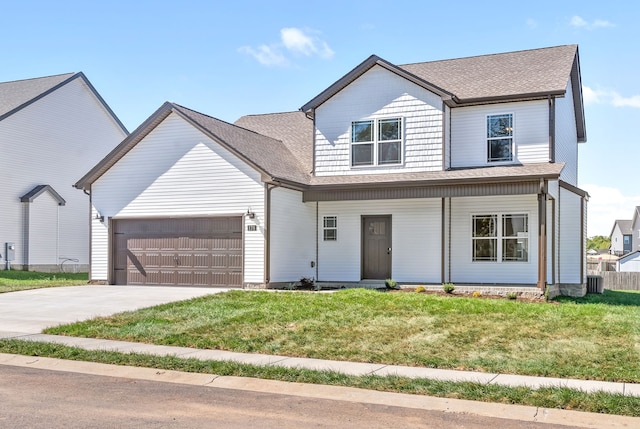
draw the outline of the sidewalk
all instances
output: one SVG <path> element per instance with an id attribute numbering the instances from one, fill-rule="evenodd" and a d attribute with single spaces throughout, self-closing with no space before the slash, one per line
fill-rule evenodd
<path id="1" fill-rule="evenodd" d="M 300 368 L 323 371 L 333 371 L 355 376 L 373 375 L 382 376 L 392 375 L 411 378 L 420 378 L 447 381 L 503 385 L 513 387 L 527 387 L 535 389 L 543 387 L 560 387 L 592 392 L 600 391 L 615 394 L 640 397 L 640 384 L 622 383 L 572 379 L 553 378 L 439 369 L 353 362 L 337 361 L 258 354 L 250 354 L 216 350 L 207 350 L 97 339 L 0 331 L 0 339 L 14 339 L 54 343 L 90 350 L 116 351 L 126 353 L 132 352 L 157 356 L 172 356 L 202 360 L 228 361 L 261 366 L 271 365 L 289 368 Z"/>

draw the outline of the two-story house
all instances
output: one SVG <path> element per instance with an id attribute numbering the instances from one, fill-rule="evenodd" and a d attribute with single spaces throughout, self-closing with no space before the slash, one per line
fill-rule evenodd
<path id="1" fill-rule="evenodd" d="M 372 55 L 295 112 L 244 116 L 233 125 L 172 103 L 166 103 L 75 185 L 90 193 L 93 213 L 91 279 L 110 283 L 233 286 L 271 286 L 308 277 L 320 282 L 357 283 L 393 278 L 401 283 L 428 284 L 454 283 L 551 288 L 551 294 L 583 295 L 586 291 L 586 207 L 588 195 L 577 187 L 577 146 L 586 139 L 578 50 L 574 45 L 398 66 Z"/>
<path id="2" fill-rule="evenodd" d="M 72 188 L 78 177 L 101 159 L 129 133 L 83 73 L 69 73 L 60 75 L 0 83 L 0 184 L 0 269 L 18 269 L 42 271 L 87 271 L 89 267 L 89 253 L 88 196 Z"/>
<path id="3" fill-rule="evenodd" d="M 611 254 L 619 256 L 625 255 L 631 252 L 633 248 L 632 220 L 616 220 L 609 236 L 611 242 L 609 250 Z M 640 238 L 636 238 L 638 241 Z"/>

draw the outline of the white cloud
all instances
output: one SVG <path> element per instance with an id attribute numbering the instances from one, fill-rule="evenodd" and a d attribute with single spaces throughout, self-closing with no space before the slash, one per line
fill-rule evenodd
<path id="1" fill-rule="evenodd" d="M 247 54 L 253 57 L 262 64 L 268 66 L 286 66 L 290 63 L 276 47 L 264 45 L 260 45 L 257 49 L 248 46 L 244 46 L 238 49 L 239 52 Z"/>
<path id="2" fill-rule="evenodd" d="M 635 207 L 640 205 L 640 196 L 625 197 L 619 189 L 590 184 L 580 186 L 590 194 L 587 219 L 588 223 L 587 232 L 588 236 L 603 235 L 608 237 L 615 221 L 619 219 L 631 219 L 633 215 Z"/>
<path id="3" fill-rule="evenodd" d="M 533 29 L 537 28 L 538 26 L 538 24 L 536 20 L 530 18 L 526 20 L 526 24 L 528 28 Z"/>
<path id="4" fill-rule="evenodd" d="M 628 97 L 621 96 L 617 91 L 610 90 L 594 89 L 586 86 L 582 86 L 583 94 L 583 100 L 585 105 L 589 105 L 603 103 L 609 104 L 615 107 L 625 107 L 640 108 L 640 95 L 636 95 Z"/>
<path id="5" fill-rule="evenodd" d="M 309 29 L 305 30 L 292 27 L 280 29 L 280 42 L 267 45 L 261 45 L 256 49 L 246 46 L 240 48 L 239 52 L 247 54 L 252 56 L 262 64 L 269 66 L 287 66 L 291 64 L 286 54 L 309 57 L 315 56 L 325 59 L 333 58 L 334 52 L 325 41 L 316 36 L 317 32 Z"/>
<path id="6" fill-rule="evenodd" d="M 571 18 L 569 23 L 572 27 L 585 29 L 590 30 L 601 28 L 613 27 L 616 25 L 609 21 L 600 19 L 596 19 L 590 23 L 581 17 L 576 15 Z"/>

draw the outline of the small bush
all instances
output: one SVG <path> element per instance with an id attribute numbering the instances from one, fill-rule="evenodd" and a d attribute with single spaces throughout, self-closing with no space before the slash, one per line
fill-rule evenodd
<path id="1" fill-rule="evenodd" d="M 299 283 L 302 288 L 310 288 L 314 287 L 314 284 L 315 282 L 313 278 L 302 277 L 301 279 L 300 277 Z"/>
<path id="2" fill-rule="evenodd" d="M 455 288 L 454 284 L 450 283 L 447 283 L 443 284 L 443 291 L 449 294 L 454 293 L 452 292 L 456 289 Z"/>
<path id="3" fill-rule="evenodd" d="M 472 296 L 477 298 L 478 297 L 482 296 L 482 293 L 478 291 L 474 291 L 472 294 Z"/>
<path id="4" fill-rule="evenodd" d="M 421 293 L 426 291 L 426 288 L 425 287 L 421 285 L 422 286 L 418 286 L 415 288 L 415 292 Z"/>
<path id="5" fill-rule="evenodd" d="M 516 300 L 518 296 L 518 293 L 516 292 L 508 292 L 506 295 L 508 299 L 512 300 Z"/>
<path id="6" fill-rule="evenodd" d="M 399 289 L 399 288 L 396 281 L 392 279 L 386 279 L 385 281 L 385 285 L 387 289 Z"/>

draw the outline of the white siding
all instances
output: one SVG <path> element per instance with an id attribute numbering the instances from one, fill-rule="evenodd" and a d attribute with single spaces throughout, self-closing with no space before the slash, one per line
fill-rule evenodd
<path id="1" fill-rule="evenodd" d="M 556 162 L 565 162 L 566 164 L 561 174 L 561 180 L 562 180 L 577 187 L 578 177 L 578 149 L 576 125 L 572 91 L 573 91 L 571 83 L 569 81 L 565 97 L 556 99 L 556 137 L 555 141 L 556 153 Z"/>
<path id="2" fill-rule="evenodd" d="M 547 284 L 554 284 L 558 282 L 560 265 L 559 264 L 560 259 L 559 248 L 561 244 L 559 232 L 560 216 L 560 205 L 559 194 L 560 190 L 558 181 L 549 181 L 548 191 L 550 199 L 547 203 L 548 212 L 547 223 L 547 258 L 548 262 L 547 267 Z M 553 218 L 553 206 L 555 206 L 555 218 Z M 554 251 L 553 247 L 555 243 L 555 259 L 553 259 Z M 553 276 L 553 271 L 555 265 L 555 279 Z"/>
<path id="3" fill-rule="evenodd" d="M 260 179 L 260 174 L 175 114 L 171 114 L 117 163 L 92 185 L 93 206 L 105 217 L 128 218 L 180 216 L 210 216 L 243 215 L 250 208 L 256 215 L 255 219 L 246 219 L 246 225 L 256 224 L 257 231 L 244 230 L 244 282 L 259 283 L 264 282 L 264 188 Z M 102 240 L 95 240 L 92 257 L 104 259 L 104 255 L 107 251 Z"/>
<path id="4" fill-rule="evenodd" d="M 487 163 L 488 150 L 487 145 L 487 115 L 513 113 L 514 138 L 514 162 L 526 163 L 549 162 L 549 117 L 547 100 L 523 102 L 463 107 L 451 109 L 451 167 L 469 167 L 491 165 L 498 163 Z"/>
<path id="5" fill-rule="evenodd" d="M 622 233 L 618 225 L 616 224 L 610 238 L 611 238 L 611 242 L 610 251 L 613 253 L 618 252 L 622 253 L 624 249 L 624 238 Z"/>
<path id="6" fill-rule="evenodd" d="M 316 228 L 315 222 L 316 212 L 316 203 L 303 203 L 301 192 L 280 188 L 276 188 L 271 191 L 271 203 L 270 238 L 271 242 L 270 255 L 270 264 L 271 268 L 270 277 L 270 282 L 291 282 L 298 281 L 301 277 L 315 278 L 315 268 L 311 267 L 311 261 L 315 262 Z"/>
<path id="7" fill-rule="evenodd" d="M 101 222 L 96 217 L 99 213 L 93 204 L 91 206 L 91 218 L 90 222 L 91 226 L 91 254 L 90 279 L 95 280 L 101 280 L 106 281 L 108 278 L 108 268 L 109 258 L 108 251 L 109 247 L 108 220 Z"/>
<path id="8" fill-rule="evenodd" d="M 326 202 L 319 203 L 318 228 L 318 245 L 319 249 L 318 262 L 319 273 L 317 278 L 321 281 L 361 281 L 361 215 L 392 215 L 392 276 L 396 281 L 407 282 L 441 283 L 441 199 L 404 199 L 397 200 Z M 323 241 L 321 224 L 323 216 L 337 216 L 338 228 L 336 241 Z"/>
<path id="9" fill-rule="evenodd" d="M 451 270 L 452 274 L 451 281 L 455 283 L 494 283 L 533 284 L 537 283 L 538 220 L 537 211 L 537 197 L 533 195 L 517 196 L 469 197 L 452 199 L 452 205 Z M 472 262 L 472 216 L 474 215 L 495 214 L 528 214 L 529 228 L 529 262 Z"/>
<path id="10" fill-rule="evenodd" d="M 584 243 L 584 238 L 581 234 L 585 219 L 581 219 L 581 197 L 561 187 L 560 192 L 561 207 L 560 216 L 560 275 L 559 279 L 560 283 L 571 284 L 577 284 L 581 282 L 581 259 L 583 255 L 582 250 Z"/>
<path id="11" fill-rule="evenodd" d="M 633 257 L 624 258 L 617 262 L 617 267 L 618 267 L 617 271 L 622 272 L 640 272 L 640 254 L 636 253 Z"/>
<path id="12" fill-rule="evenodd" d="M 442 148 L 443 144 L 442 127 L 442 102 L 440 97 L 376 65 L 322 105 L 316 110 L 315 157 L 315 172 L 317 176 L 391 172 L 404 171 L 435 171 L 442 170 Z M 380 118 L 384 117 L 403 117 L 405 129 L 404 150 L 404 165 L 391 167 L 350 168 L 350 134 L 352 121 Z"/>
<path id="13" fill-rule="evenodd" d="M 58 211 L 59 207 L 58 202 L 47 191 L 37 197 L 32 203 L 23 203 L 28 205 L 28 226 L 29 230 L 28 263 L 31 265 L 58 265 L 60 262 L 58 252 L 58 233 L 59 215 Z"/>
<path id="14" fill-rule="evenodd" d="M 47 249 L 48 254 L 39 256 L 53 262 L 59 255 L 78 259 L 80 264 L 89 264 L 89 247 L 88 198 L 82 191 L 73 189 L 72 185 L 124 138 L 125 134 L 81 80 L 76 79 L 0 122 L 0 183 L 0 204 L 2 208 L 2 220 L 0 224 L 0 243 L 13 240 L 18 247 L 15 264 L 22 264 L 25 252 L 23 234 L 23 208 L 19 198 L 38 185 L 49 184 L 66 200 L 66 205 L 60 208 L 59 226 L 60 230 L 60 240 L 56 255 L 54 242 L 50 241 L 36 252 L 40 253 Z"/>

